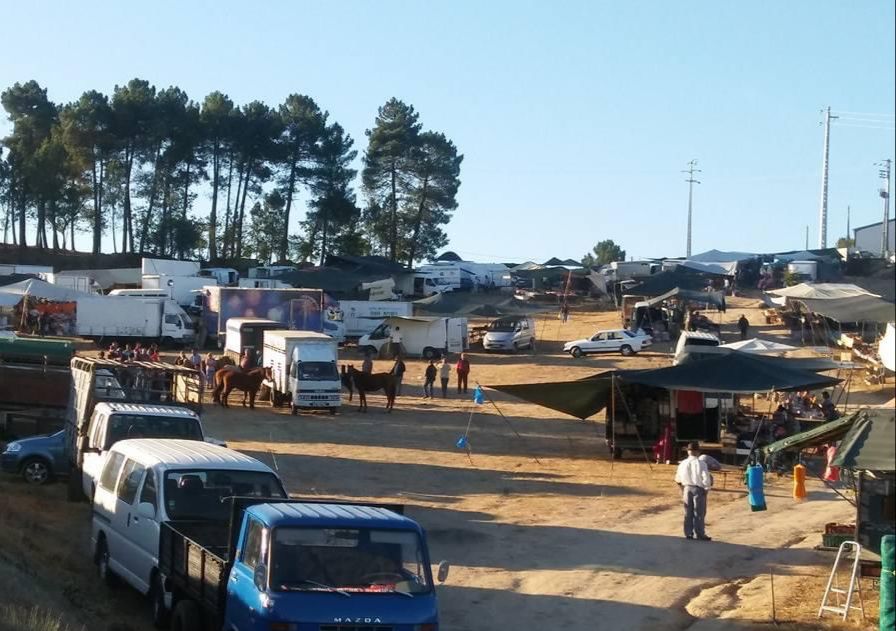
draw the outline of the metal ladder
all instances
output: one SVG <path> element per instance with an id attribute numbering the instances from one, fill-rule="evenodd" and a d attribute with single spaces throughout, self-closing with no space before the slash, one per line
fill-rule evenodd
<path id="1" fill-rule="evenodd" d="M 838 614 L 846 621 L 850 609 L 861 610 L 863 620 L 865 616 L 859 573 L 860 554 L 862 549 L 860 544 L 854 541 L 844 541 L 839 547 L 818 613 L 820 619 L 825 612 Z M 848 548 L 853 548 L 854 556 L 848 587 L 844 589 L 838 587 L 837 577 L 841 558 Z M 853 595 L 857 590 L 860 606 L 852 605 L 852 599 Z M 828 604 L 828 599 L 831 594 L 836 595 L 836 605 Z M 845 603 L 841 603 L 841 596 L 845 596 Z"/>

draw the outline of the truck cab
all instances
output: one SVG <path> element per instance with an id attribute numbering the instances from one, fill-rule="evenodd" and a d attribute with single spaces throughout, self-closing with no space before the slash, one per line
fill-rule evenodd
<path id="1" fill-rule="evenodd" d="M 148 405 L 133 403 L 115 403 L 101 402 L 96 404 L 89 423 L 87 445 L 84 451 L 82 465 L 82 481 L 83 493 L 91 499 L 108 452 L 114 444 L 121 440 L 137 438 L 165 438 L 201 441 L 205 440 L 202 426 L 198 414 L 186 407 L 172 406 Z"/>
<path id="2" fill-rule="evenodd" d="M 323 334 L 310 333 L 303 339 L 297 340 L 293 347 L 290 362 L 288 383 L 292 397 L 291 408 L 293 415 L 300 409 L 327 409 L 334 415 L 341 405 L 341 391 L 342 385 L 337 366 L 337 348 L 335 340 Z"/>
<path id="3" fill-rule="evenodd" d="M 181 552 L 186 535 L 175 521 L 165 525 L 160 556 L 161 566 L 174 590 L 174 627 L 183 619 L 204 621 L 210 627 L 247 631 L 277 629 L 388 629 L 392 631 L 435 631 L 438 627 L 438 606 L 424 530 L 413 520 L 385 507 L 317 502 L 261 500 L 244 508 L 241 519 L 237 510 L 232 513 L 239 523 L 231 526 L 231 532 L 238 532 L 225 557 L 220 557 L 220 549 L 194 540 L 186 542 L 189 548 Z M 211 584 L 227 585 L 223 602 L 197 598 Z M 186 559 L 201 562 L 206 572 L 191 570 Z M 439 567 L 438 580 L 447 579 L 448 567 L 444 561 Z"/>

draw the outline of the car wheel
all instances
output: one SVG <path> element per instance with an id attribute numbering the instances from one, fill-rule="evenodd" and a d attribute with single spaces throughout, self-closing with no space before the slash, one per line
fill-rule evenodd
<path id="1" fill-rule="evenodd" d="M 98 574 L 102 582 L 109 587 L 114 587 L 116 584 L 116 578 L 110 567 L 110 557 L 107 544 L 104 537 L 101 537 L 97 546 L 95 558 Z"/>
<path id="2" fill-rule="evenodd" d="M 573 347 L 570 351 L 571 356 L 575 358 L 579 358 L 583 356 L 583 354 L 582 350 L 578 347 Z"/>
<path id="3" fill-rule="evenodd" d="M 373 346 L 366 346 L 359 349 L 362 355 L 370 354 L 373 358 L 378 356 L 378 350 Z"/>
<path id="4" fill-rule="evenodd" d="M 171 626 L 172 631 L 200 631 L 202 622 L 200 612 L 195 602 L 190 600 L 181 600 L 175 608 Z"/>
<path id="5" fill-rule="evenodd" d="M 27 483 L 35 485 L 42 485 L 48 482 L 52 477 L 52 473 L 49 465 L 43 458 L 29 458 L 23 464 L 21 468 L 21 473 L 23 478 Z"/>
<path id="6" fill-rule="evenodd" d="M 620 353 L 624 356 L 630 356 L 634 354 L 634 352 L 631 346 L 626 344 L 626 345 L 621 346 L 620 351 Z"/>
<path id="7" fill-rule="evenodd" d="M 155 573 L 153 577 L 150 597 L 152 606 L 152 621 L 154 626 L 159 629 L 164 629 L 168 628 L 170 621 L 170 612 L 165 605 L 165 594 L 159 574 Z"/>

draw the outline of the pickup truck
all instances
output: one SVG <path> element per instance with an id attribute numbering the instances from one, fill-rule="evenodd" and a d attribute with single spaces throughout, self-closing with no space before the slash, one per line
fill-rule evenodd
<path id="1" fill-rule="evenodd" d="M 241 631 L 333 631 L 340 630 L 438 631 L 438 610 L 425 534 L 418 524 L 401 513 L 403 507 L 241 497 L 232 499 L 230 524 L 215 524 L 168 520 L 161 525 L 159 563 L 173 607 L 171 625 L 174 631 L 236 630 Z M 447 579 L 448 563 L 439 564 L 438 581 Z"/>

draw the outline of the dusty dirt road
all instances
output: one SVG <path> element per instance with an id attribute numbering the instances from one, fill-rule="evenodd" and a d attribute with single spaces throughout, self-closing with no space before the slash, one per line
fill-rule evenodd
<path id="1" fill-rule="evenodd" d="M 831 559 L 812 550 L 826 522 L 852 520 L 853 507 L 811 481 L 809 502 L 794 503 L 787 480 L 770 479 L 768 512 L 751 513 L 737 472 L 717 477 L 717 487 L 710 495 L 708 526 L 713 542 L 686 541 L 681 535 L 681 513 L 671 465 L 650 465 L 636 453 L 619 462 L 608 460 L 601 417 L 584 422 L 489 391 L 504 417 L 492 405 L 476 406 L 469 396 L 422 400 L 423 362 L 410 361 L 403 394 L 392 414 L 384 413 L 382 396 L 370 396 L 370 412 L 361 415 L 346 399 L 340 415 L 307 414 L 294 417 L 263 402 L 254 410 L 207 405 L 202 417 L 208 433 L 275 466 L 292 494 L 405 503 L 408 513 L 427 529 L 433 561 L 447 559 L 453 564 L 448 582 L 438 588 L 443 629 L 453 631 L 569 629 L 574 630 L 747 630 L 766 617 L 768 595 L 760 581 L 770 572 L 820 583 Z M 669 364 L 665 346 L 626 360 L 617 355 L 574 360 L 559 352 L 561 341 L 592 333 L 596 328 L 618 326 L 615 313 L 574 314 L 564 326 L 552 318 L 541 323 L 538 354 L 500 355 L 471 354 L 472 378 L 486 384 L 552 381 L 582 377 L 614 366 L 641 367 Z M 132 628 L 148 628 L 138 598 L 118 592 L 108 604 L 85 606 L 106 593 L 84 574 L 90 563 L 58 542 L 39 559 L 60 560 L 65 573 L 61 596 L 72 602 L 76 620 L 100 630 L 99 621 L 120 620 Z M 67 507 L 51 533 L 76 538 L 86 533 L 86 507 Z M 37 490 L 25 510 L 44 511 L 63 496 L 60 487 Z M 892 387 L 851 396 L 852 403 L 884 401 L 892 397 Z M 725 333 L 732 340 L 739 308 L 724 313 Z M 454 445 L 470 423 L 469 454 Z M 809 619 L 818 604 L 805 602 L 797 615 Z M 782 332 L 763 327 L 757 333 L 775 340 Z M 749 307 L 748 319 L 758 323 L 759 312 Z M 359 363 L 358 356 L 348 351 L 342 360 Z M 734 306 L 746 307 L 756 301 L 734 301 Z M 388 370 L 389 362 L 378 362 L 376 370 Z M 749 615 L 736 614 L 748 604 Z M 10 502 L 5 510 L 20 510 Z"/>

